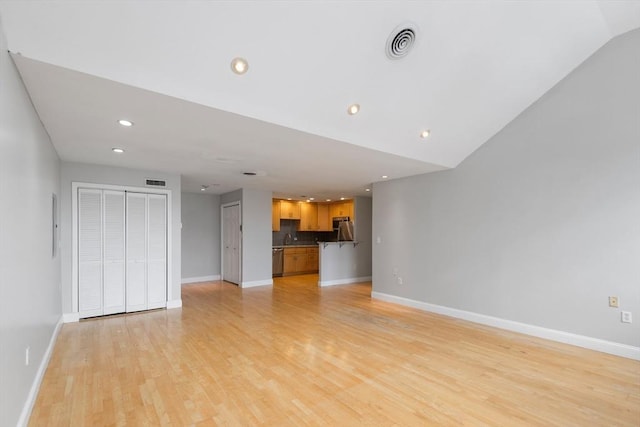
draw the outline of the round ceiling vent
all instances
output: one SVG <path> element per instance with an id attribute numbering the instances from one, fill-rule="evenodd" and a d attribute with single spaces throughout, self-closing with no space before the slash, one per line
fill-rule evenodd
<path id="1" fill-rule="evenodd" d="M 417 34 L 417 29 L 415 25 L 410 23 L 404 23 L 395 28 L 388 38 L 386 45 L 386 54 L 391 59 L 398 59 L 402 58 L 408 54 L 415 42 Z"/>

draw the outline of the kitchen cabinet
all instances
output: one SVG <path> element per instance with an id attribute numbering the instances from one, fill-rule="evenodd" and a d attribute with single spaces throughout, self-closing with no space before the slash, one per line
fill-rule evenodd
<path id="1" fill-rule="evenodd" d="M 318 260 L 319 254 L 319 247 L 284 247 L 284 259 L 283 276 L 299 274 L 317 273 L 319 268 Z"/>
<path id="2" fill-rule="evenodd" d="M 272 231 L 280 231 L 280 224 L 281 214 L 280 201 L 276 200 L 272 200 Z"/>
<path id="3" fill-rule="evenodd" d="M 294 201 L 280 200 L 280 219 L 301 219 L 300 212 L 301 212 L 300 207 L 300 202 Z"/>
<path id="4" fill-rule="evenodd" d="M 332 226 L 332 218 L 330 215 L 330 205 L 327 203 L 317 203 L 317 219 L 318 227 L 317 231 L 333 231 Z"/>
<path id="5" fill-rule="evenodd" d="M 344 201 L 338 202 L 331 203 L 330 208 L 330 214 L 331 218 L 336 217 L 341 217 L 348 216 L 352 221 L 354 216 L 353 201 Z"/>
<path id="6" fill-rule="evenodd" d="M 300 222 L 298 225 L 298 231 L 318 231 L 318 207 L 316 203 L 300 203 Z"/>

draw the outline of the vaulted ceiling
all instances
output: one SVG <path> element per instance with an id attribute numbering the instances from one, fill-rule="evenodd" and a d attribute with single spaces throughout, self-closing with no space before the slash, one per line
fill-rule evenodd
<path id="1" fill-rule="evenodd" d="M 278 195 L 331 197 L 363 195 L 372 182 L 455 167 L 612 37 L 640 26 L 640 2 L 614 1 L 307 1 L 98 1 L 0 1 L 0 16 L 11 53 L 38 112 L 62 160 L 155 170 L 182 174 L 184 191 L 197 191 L 205 184 L 208 192 L 221 193 L 243 187 L 271 190 Z M 400 28 L 414 28 L 414 45 L 402 59 L 390 59 L 384 49 L 390 35 Z M 230 64 L 235 57 L 247 58 L 249 69 L 244 75 L 233 74 Z M 134 122 L 134 126 L 125 129 L 116 122 L 123 117 Z M 351 104 L 360 104 L 360 111 L 352 116 L 346 111 Z M 123 155 L 111 152 L 113 146 L 125 148 Z M 422 130 L 431 130 L 427 138 L 420 137 Z M 257 172 L 257 176 L 245 176 L 242 172 Z"/>

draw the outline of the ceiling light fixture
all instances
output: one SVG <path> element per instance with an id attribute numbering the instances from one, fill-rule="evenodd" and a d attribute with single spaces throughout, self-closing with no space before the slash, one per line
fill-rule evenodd
<path id="1" fill-rule="evenodd" d="M 340 200 L 343 200 L 341 201 L 345 200 L 345 197 L 341 197 Z"/>
<path id="2" fill-rule="evenodd" d="M 330 202 L 332 200 L 330 199 L 326 199 L 327 202 Z"/>
<path id="3" fill-rule="evenodd" d="M 240 75 L 244 74 L 248 71 L 249 67 L 249 65 L 246 59 L 239 57 L 237 57 L 232 60 L 231 64 L 231 68 L 234 73 Z"/>
<path id="4" fill-rule="evenodd" d="M 309 198 L 310 201 L 314 201 L 315 199 L 312 197 Z"/>
<path id="5" fill-rule="evenodd" d="M 124 149 L 115 147 L 111 149 L 113 150 L 112 151 L 116 153 L 124 153 Z"/>
<path id="6" fill-rule="evenodd" d="M 366 192 L 370 192 L 371 191 L 370 188 L 366 188 L 365 190 Z"/>
<path id="7" fill-rule="evenodd" d="M 347 111 L 349 115 L 354 115 L 358 113 L 360 109 L 360 105 L 358 104 L 353 104 L 349 106 Z"/>
<path id="8" fill-rule="evenodd" d="M 382 175 L 381 177 L 382 179 L 386 179 L 389 177 L 386 175 Z"/>
<path id="9" fill-rule="evenodd" d="M 291 201 L 293 199 L 291 198 L 287 198 L 288 201 Z"/>
<path id="10" fill-rule="evenodd" d="M 125 119 L 121 119 L 117 121 L 121 126 L 128 127 L 129 127 L 133 126 L 133 122 Z"/>
<path id="11" fill-rule="evenodd" d="M 206 185 L 201 185 L 201 191 L 206 191 L 206 189 L 210 186 Z"/>
<path id="12" fill-rule="evenodd" d="M 425 129 L 420 132 L 420 137 L 424 139 L 425 139 L 430 135 L 430 131 L 429 129 Z"/>

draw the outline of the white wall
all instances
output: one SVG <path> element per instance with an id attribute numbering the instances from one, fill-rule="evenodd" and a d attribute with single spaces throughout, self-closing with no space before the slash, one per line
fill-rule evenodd
<path id="1" fill-rule="evenodd" d="M 167 185 L 166 189 L 171 190 L 171 196 L 172 208 L 171 212 L 172 230 L 171 241 L 172 245 L 171 276 L 168 281 L 171 291 L 171 299 L 175 301 L 181 299 L 181 179 L 179 175 L 150 171 L 144 171 L 106 166 L 95 165 L 67 162 L 63 162 L 61 172 L 61 226 L 60 230 L 62 243 L 61 254 L 62 292 L 62 307 L 64 313 L 72 313 L 72 216 L 71 211 L 72 189 L 72 183 L 77 182 L 127 186 L 145 188 L 145 178 L 166 180 Z"/>
<path id="2" fill-rule="evenodd" d="M 640 319 L 640 77 L 640 30 L 613 39 L 454 170 L 376 184 L 374 189 L 373 232 L 383 240 L 373 248 L 373 290 L 377 292 L 632 346 L 640 346 L 640 320 L 628 325 L 620 322 L 620 310 L 629 310 Z M 619 296 L 621 309 L 608 308 L 608 295 Z M 395 265 L 405 284 L 399 285 L 392 272 Z"/>
<path id="3" fill-rule="evenodd" d="M 62 313 L 60 299 L 60 266 L 58 256 L 52 258 L 52 194 L 59 194 L 59 159 L 32 105 L 16 69 L 7 52 L 6 40 L 0 26 L 0 401 L 0 426 L 14 426 L 19 422 L 21 411 L 26 407 L 24 414 L 25 418 L 30 408 L 28 395 L 33 384 L 39 379 L 38 371 Z M 30 365 L 25 367 L 25 350 L 30 347 Z"/>
<path id="4" fill-rule="evenodd" d="M 220 276 L 220 195 L 182 193 L 181 201 L 182 221 L 182 281 L 214 276 Z"/>

